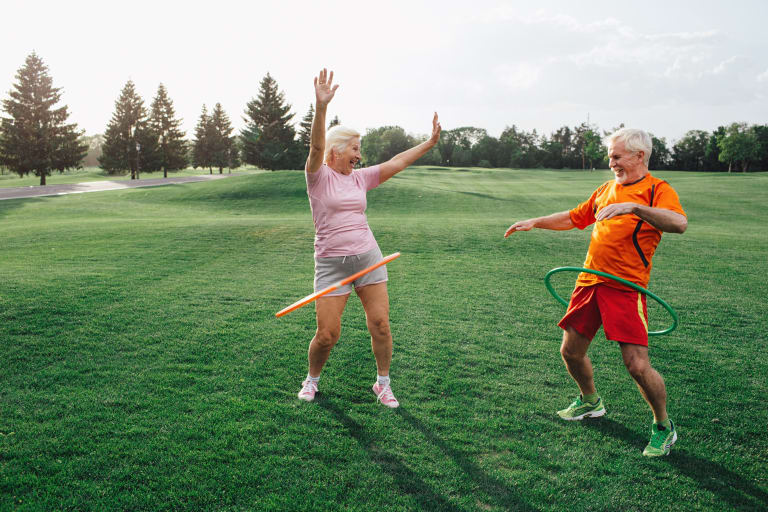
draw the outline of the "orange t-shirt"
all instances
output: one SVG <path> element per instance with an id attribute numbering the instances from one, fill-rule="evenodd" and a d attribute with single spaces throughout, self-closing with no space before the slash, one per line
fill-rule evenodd
<path id="1" fill-rule="evenodd" d="M 620 215 L 597 223 L 595 216 L 600 209 L 612 203 L 631 202 L 666 209 L 685 215 L 676 192 L 667 182 L 648 174 L 634 183 L 622 185 L 612 180 L 601 185 L 587 200 L 568 212 L 572 221 L 578 229 L 583 229 L 595 222 L 584 267 L 605 272 L 647 288 L 652 266 L 652 257 L 661 238 L 662 232 L 633 214 Z M 576 286 L 589 286 L 602 283 L 621 289 L 628 288 L 610 279 L 592 274 L 580 273 L 576 282 Z"/>

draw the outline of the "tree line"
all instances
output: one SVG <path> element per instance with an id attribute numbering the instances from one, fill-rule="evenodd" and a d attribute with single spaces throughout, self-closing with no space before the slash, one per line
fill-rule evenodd
<path id="1" fill-rule="evenodd" d="M 609 131 L 601 131 L 596 126 L 583 123 L 575 127 L 563 126 L 548 136 L 519 129 L 515 125 L 506 128 L 498 138 L 491 136 L 483 128 L 465 127 L 442 131 L 439 143 L 420 160 L 418 164 L 466 167 L 507 168 L 596 169 L 608 169 L 607 151 L 601 140 L 624 124 Z M 768 170 L 768 125 L 748 125 L 744 123 L 733 123 L 728 126 L 722 126 L 711 132 L 700 130 L 690 130 L 679 140 L 672 144 L 651 134 L 653 148 L 648 168 L 659 170 L 708 171 L 733 171 Z M 386 126 L 368 130 L 362 139 L 363 166 L 383 161 L 424 140 L 426 136 L 409 135 L 400 126 Z"/>
<path id="2" fill-rule="evenodd" d="M 187 140 L 167 89 L 161 82 L 148 110 L 129 79 L 115 102 L 115 109 L 103 135 L 87 136 L 73 123 L 67 123 L 68 107 L 56 107 L 60 100 L 60 88 L 55 88 L 44 62 L 33 52 L 16 74 L 17 81 L 2 105 L 7 116 L 0 121 L 0 165 L 21 176 L 35 174 L 43 186 L 52 172 L 96 164 L 110 174 L 130 174 L 132 179 L 138 179 L 141 172 L 163 171 L 164 175 L 190 166 L 220 172 L 247 164 L 270 170 L 302 169 L 308 151 L 314 110 L 312 104 L 295 129 L 290 105 L 269 73 L 261 80 L 257 96 L 247 103 L 244 112 L 245 127 L 236 135 L 226 112 L 218 102 L 210 112 L 203 104 L 192 140 Z M 583 169 L 608 168 L 603 138 L 621 126 L 605 132 L 589 122 L 573 127 L 563 126 L 547 136 L 513 126 L 505 128 L 499 137 L 492 137 L 484 128 L 464 127 L 443 131 L 439 143 L 420 160 L 419 164 L 463 167 Z M 713 131 L 691 130 L 673 144 L 652 135 L 653 148 L 649 168 L 699 171 L 768 170 L 768 126 L 733 123 Z M 384 161 L 426 139 L 426 135 L 411 135 L 398 125 L 367 129 L 362 139 L 362 166 Z M 328 127 L 341 122 L 336 116 Z"/>

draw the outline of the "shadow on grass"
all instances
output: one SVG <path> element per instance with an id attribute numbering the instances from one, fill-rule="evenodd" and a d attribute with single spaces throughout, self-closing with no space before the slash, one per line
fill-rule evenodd
<path id="1" fill-rule="evenodd" d="M 352 437 L 368 454 L 372 461 L 379 465 L 379 467 L 393 479 L 395 484 L 403 493 L 413 497 L 418 502 L 420 509 L 442 511 L 458 511 L 463 510 L 448 502 L 445 498 L 437 493 L 415 473 L 408 468 L 399 458 L 382 450 L 376 443 L 376 437 L 374 433 L 367 433 L 363 425 L 351 418 L 334 403 L 325 398 L 319 397 L 315 401 L 317 405 L 329 411 L 349 432 Z"/>
<path id="2" fill-rule="evenodd" d="M 498 197 L 486 194 L 475 192 L 456 190 L 452 190 L 429 185 L 425 185 L 421 188 L 437 190 L 442 192 L 459 194 L 468 195 L 473 197 L 477 197 L 483 199 L 488 199 L 498 201 L 511 202 L 520 200 L 511 198 L 507 199 Z"/>
<path id="3" fill-rule="evenodd" d="M 668 464 L 689 478 L 697 482 L 700 487 L 709 491 L 716 495 L 728 506 L 748 510 L 768 510 L 768 494 L 736 473 L 715 462 L 695 456 L 683 450 L 673 448 L 669 456 L 663 457 L 661 462 Z M 604 418 L 598 421 L 584 422 L 585 426 L 599 431 L 626 443 L 640 450 L 644 448 L 646 441 L 620 423 Z"/>
<path id="4" fill-rule="evenodd" d="M 45 196 L 39 197 L 34 196 L 30 197 L 11 198 L 0 200 L 0 218 L 9 215 L 13 210 L 22 208 L 33 203 L 48 201 L 60 198 L 62 196 Z"/>
<path id="5" fill-rule="evenodd" d="M 395 410 L 402 418 L 414 428 L 420 431 L 428 440 L 456 463 L 468 477 L 472 479 L 488 496 L 496 502 L 498 506 L 504 509 L 519 511 L 535 511 L 539 510 L 524 501 L 514 488 L 507 483 L 487 474 L 479 467 L 464 453 L 452 447 L 440 438 L 428 427 L 402 407 Z"/>
<path id="6" fill-rule="evenodd" d="M 457 193 L 459 193 L 472 196 L 477 197 L 484 199 L 489 199 L 499 201 L 503 201 L 510 202 L 513 200 L 511 199 L 506 199 L 480 193 L 464 191 L 457 191 Z"/>

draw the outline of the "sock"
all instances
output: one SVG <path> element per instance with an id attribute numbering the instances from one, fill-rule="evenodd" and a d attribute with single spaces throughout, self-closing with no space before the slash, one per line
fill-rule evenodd
<path id="1" fill-rule="evenodd" d="M 307 380 L 310 380 L 316 383 L 320 380 L 320 376 L 316 377 L 312 377 L 312 376 L 308 374 L 307 376 Z"/>
<path id="2" fill-rule="evenodd" d="M 599 396 L 596 392 L 592 394 L 590 394 L 582 395 L 582 401 L 586 403 L 594 404 L 598 401 L 599 397 Z"/>
<path id="3" fill-rule="evenodd" d="M 384 386 L 388 386 L 390 383 L 390 379 L 389 375 L 385 376 L 378 375 L 377 378 L 378 384 L 383 387 Z"/>
<path id="4" fill-rule="evenodd" d="M 671 429 L 671 422 L 668 418 L 660 422 L 656 423 L 657 427 L 661 430 Z"/>

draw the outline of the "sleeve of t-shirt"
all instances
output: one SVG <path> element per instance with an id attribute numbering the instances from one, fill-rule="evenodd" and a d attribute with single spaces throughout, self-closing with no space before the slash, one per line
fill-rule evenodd
<path id="1" fill-rule="evenodd" d="M 590 197 L 590 198 L 569 211 L 569 214 L 572 222 L 578 229 L 582 230 L 596 221 L 595 216 L 595 200 L 600 189 L 596 189 Z"/>
<path id="2" fill-rule="evenodd" d="M 666 182 L 662 182 L 657 189 L 654 200 L 653 206 L 673 211 L 682 215 L 687 216 L 680 203 L 678 195 L 672 186 Z"/>
<path id="3" fill-rule="evenodd" d="M 308 188 L 312 188 L 317 182 L 323 173 L 324 174 L 327 170 L 326 164 L 322 164 L 315 173 L 310 173 L 305 170 L 306 180 L 307 180 Z"/>
<path id="4" fill-rule="evenodd" d="M 362 174 L 365 185 L 367 191 L 377 187 L 380 183 L 380 165 L 374 165 L 374 166 L 363 168 L 358 171 Z"/>

